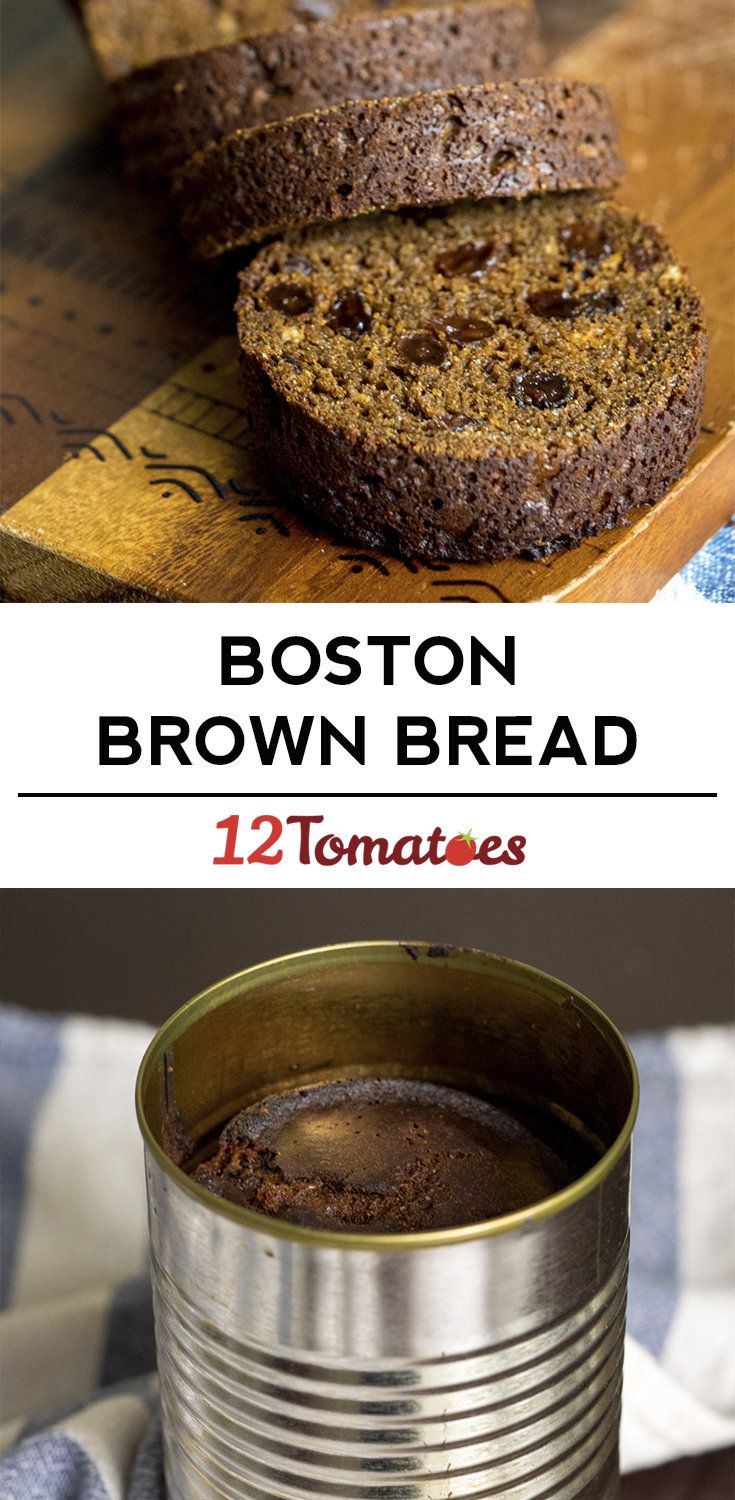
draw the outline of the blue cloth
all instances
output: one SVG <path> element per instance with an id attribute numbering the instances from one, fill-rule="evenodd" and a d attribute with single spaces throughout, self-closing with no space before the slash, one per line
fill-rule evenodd
<path id="1" fill-rule="evenodd" d="M 692 602 L 735 603 L 735 517 L 701 549 L 672 581 L 656 595 L 659 602 L 682 602 L 688 599 Z"/>

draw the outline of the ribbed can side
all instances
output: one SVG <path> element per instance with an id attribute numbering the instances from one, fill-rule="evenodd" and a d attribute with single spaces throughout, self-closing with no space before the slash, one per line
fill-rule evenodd
<path id="1" fill-rule="evenodd" d="M 259 1235 L 255 1246 L 243 1244 L 243 1283 L 237 1286 L 236 1262 L 218 1234 L 209 1246 L 210 1288 L 200 1292 L 188 1257 L 177 1265 L 176 1246 L 185 1243 L 173 1229 L 179 1211 L 217 1226 L 217 1217 L 176 1190 L 170 1194 L 163 1235 L 153 1234 L 153 1273 L 159 1364 L 167 1440 L 167 1474 L 171 1500 L 470 1500 L 609 1500 L 616 1492 L 627 1267 L 627 1231 L 618 1221 L 607 1223 L 607 1261 L 600 1244 L 603 1205 L 620 1202 L 627 1169 L 616 1191 L 593 1194 L 568 1225 L 560 1215 L 541 1230 L 534 1253 L 493 1238 L 425 1254 L 423 1264 L 409 1251 L 397 1257 L 346 1250 L 341 1298 L 333 1264 L 304 1266 L 298 1246 Z M 285 1330 L 295 1311 L 283 1299 L 318 1294 L 320 1271 L 327 1275 L 343 1324 L 332 1330 L 330 1351 L 270 1337 L 264 1342 L 250 1331 L 256 1302 L 246 1268 L 279 1261 L 284 1261 L 273 1287 L 275 1316 Z M 399 1276 L 401 1297 L 365 1305 L 361 1342 L 371 1356 L 347 1352 L 355 1337 L 345 1289 L 355 1275 L 354 1256 L 373 1266 L 376 1286 Z M 446 1302 L 455 1261 L 457 1277 L 471 1284 L 472 1296 L 459 1302 L 455 1349 L 447 1352 L 447 1321 L 434 1352 L 425 1346 L 432 1305 Z M 515 1261 L 520 1284 L 506 1288 L 514 1325 L 531 1328 L 515 1338 L 499 1315 L 494 1282 Z M 380 1355 L 383 1344 L 415 1346 L 420 1325 L 423 1358 Z M 570 1308 L 568 1265 L 577 1263 L 579 1299 Z M 404 1323 L 388 1337 L 381 1313 L 389 1306 Z M 541 1299 L 538 1286 L 556 1265 L 558 1274 Z M 591 1286 L 593 1262 L 605 1277 L 602 1285 Z M 252 1234 L 230 1224 L 223 1237 Z M 564 1315 L 558 1316 L 559 1283 L 564 1287 Z M 472 1340 L 471 1308 L 482 1342 Z"/>
<path id="2" fill-rule="evenodd" d="M 372 943 L 290 955 L 227 979 L 189 1002 L 160 1030 L 141 1065 L 136 1102 L 145 1148 L 167 1484 L 170 1500 L 549 1500 L 612 1500 L 616 1494 L 628 1231 L 630 1143 L 638 1096 L 635 1065 L 621 1036 L 592 1002 L 557 979 L 494 955 L 425 944 Z M 214 1197 L 175 1163 L 195 1159 L 242 1104 L 283 1088 L 297 1065 L 303 1086 L 327 1075 L 430 1077 L 498 1099 L 526 1101 L 579 1125 L 602 1148 L 594 1166 L 562 1191 L 515 1214 L 481 1224 L 425 1234 L 341 1234 L 274 1221 Z"/>

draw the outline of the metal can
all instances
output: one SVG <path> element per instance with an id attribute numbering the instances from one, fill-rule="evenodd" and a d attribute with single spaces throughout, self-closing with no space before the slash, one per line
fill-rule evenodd
<path id="1" fill-rule="evenodd" d="M 639 1098 L 635 1065 L 625 1042 L 604 1014 L 578 991 L 526 965 L 481 952 L 429 944 L 381 942 L 330 947 L 263 963 L 214 986 L 185 1005 L 157 1033 L 141 1065 L 136 1102 L 145 1145 L 153 1281 L 168 1493 L 172 1500 L 526 1500 L 612 1500 L 618 1491 L 618 1445 L 628 1251 L 630 1141 Z M 305 1228 L 263 1216 L 212 1195 L 175 1162 L 191 1149 L 205 1155 L 226 1120 L 248 1103 L 298 1084 L 360 1075 L 422 1078 L 551 1111 L 599 1144 L 594 1166 L 561 1192 L 512 1215 L 441 1232 L 362 1235 Z"/>

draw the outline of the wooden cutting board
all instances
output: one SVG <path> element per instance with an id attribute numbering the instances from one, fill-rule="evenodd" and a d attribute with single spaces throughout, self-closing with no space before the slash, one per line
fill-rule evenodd
<path id="1" fill-rule="evenodd" d="M 731 131 L 733 33 L 730 0 L 587 0 L 583 6 L 555 0 L 542 4 L 554 73 L 606 82 L 620 119 L 628 174 L 618 197 L 662 225 L 703 296 L 712 346 L 703 427 L 688 473 L 656 507 L 635 512 L 628 525 L 553 559 L 485 565 L 426 565 L 354 548 L 312 525 L 270 488 L 244 408 L 230 315 L 234 273 L 188 267 L 164 209 L 123 183 L 104 116 L 105 102 L 80 38 L 56 0 L 39 0 L 32 27 L 20 0 L 10 0 L 14 29 L 5 85 L 4 356 L 2 405 L 4 514 L 0 520 L 0 589 L 14 600 L 487 601 L 645 601 L 693 555 L 733 509 L 733 211 Z"/>

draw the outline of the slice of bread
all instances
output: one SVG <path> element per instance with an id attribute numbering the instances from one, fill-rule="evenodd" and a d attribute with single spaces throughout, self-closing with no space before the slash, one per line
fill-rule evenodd
<path id="1" fill-rule="evenodd" d="M 165 59 L 273 32 L 282 32 L 293 26 L 309 27 L 324 21 L 384 13 L 386 6 L 397 13 L 416 9 L 415 0 L 392 5 L 390 0 L 80 0 L 80 8 L 90 43 L 102 72 L 110 81 Z M 443 5 L 446 0 L 420 0 L 423 10 Z M 533 0 L 513 0 L 515 9 L 529 8 Z M 499 1 L 488 0 L 488 8 Z"/>
<path id="2" fill-rule="evenodd" d="M 592 85 L 542 79 L 463 87 L 390 99 L 352 101 L 231 135 L 187 162 L 176 180 L 181 230 L 198 257 L 209 258 L 299 225 L 349 218 L 370 211 L 432 205 L 465 198 L 522 197 L 532 192 L 613 186 L 620 174 L 616 130 L 605 91 Z"/>
<path id="3" fill-rule="evenodd" d="M 434 560 L 485 560 L 547 554 L 621 523 L 631 508 L 658 500 L 683 471 L 700 423 L 706 350 L 700 302 L 658 231 L 595 195 L 569 193 L 372 217 L 291 234 L 262 248 L 241 276 L 237 314 L 246 392 L 265 454 L 289 492 L 351 541 Z"/>
<path id="4" fill-rule="evenodd" d="M 535 12 L 527 0 L 458 0 L 387 8 L 381 0 L 373 0 L 356 14 L 353 7 L 334 4 L 322 19 L 306 20 L 307 10 L 295 10 L 283 21 L 279 5 L 273 8 L 270 31 L 221 47 L 172 57 L 128 73 L 114 83 L 116 123 L 126 165 L 132 173 L 165 180 L 188 157 L 234 131 L 309 112 L 351 99 L 393 96 L 454 86 L 534 76 L 540 71 L 541 55 Z M 314 13 L 321 15 L 323 0 L 318 0 Z"/>

